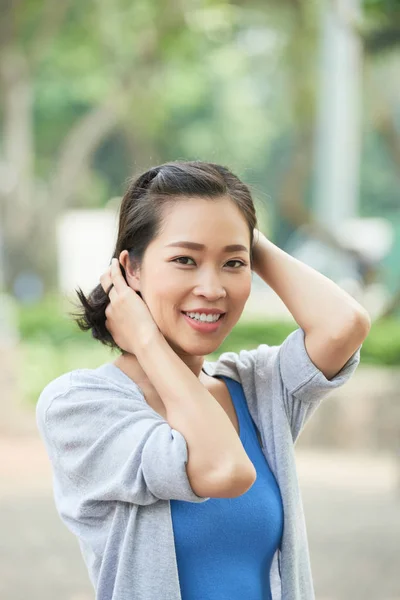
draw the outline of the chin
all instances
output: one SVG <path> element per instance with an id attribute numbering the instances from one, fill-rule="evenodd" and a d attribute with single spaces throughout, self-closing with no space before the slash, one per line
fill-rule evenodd
<path id="1" fill-rule="evenodd" d="M 223 340 L 207 340 L 188 343 L 189 342 L 181 342 L 176 339 L 170 339 L 166 338 L 169 344 L 177 354 L 184 354 L 192 356 L 204 356 L 212 353 L 216 351 L 221 344 Z"/>

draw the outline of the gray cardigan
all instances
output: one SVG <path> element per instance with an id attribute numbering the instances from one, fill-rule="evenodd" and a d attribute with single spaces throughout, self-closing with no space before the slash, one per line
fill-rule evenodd
<path id="1" fill-rule="evenodd" d="M 98 600 L 181 600 L 169 499 L 203 503 L 209 499 L 197 496 L 192 490 L 186 473 L 187 449 L 186 439 L 147 404 L 138 386 L 111 362 L 96 369 L 81 369 L 63 375 L 50 383 L 40 395 L 36 411 L 38 428 L 52 464 L 55 504 L 61 520 L 77 538 Z M 284 528 L 281 549 L 276 552 L 271 571 L 273 600 L 314 600 L 314 594 L 304 514 L 296 470 L 294 444 L 303 428 L 322 400 L 332 389 L 341 386 L 350 378 L 360 361 L 360 347 L 336 376 L 330 382 L 312 363 L 305 349 L 303 329 L 295 329 L 280 346 L 259 345 L 255 350 L 223 353 L 216 363 L 205 361 L 204 370 L 210 375 L 226 375 L 242 384 L 250 413 L 261 435 L 263 453 L 279 485 L 284 509 Z"/>

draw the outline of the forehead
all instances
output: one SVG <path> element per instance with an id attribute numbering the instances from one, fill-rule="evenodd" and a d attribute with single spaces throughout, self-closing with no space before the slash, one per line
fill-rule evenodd
<path id="1" fill-rule="evenodd" d="M 209 199 L 205 198 L 185 198 L 172 203 L 163 212 L 163 223 L 158 240 L 162 244 L 170 242 L 175 236 L 177 240 L 193 240 L 207 245 L 211 242 L 221 244 L 234 242 L 249 245 L 249 227 L 245 217 L 235 203 L 227 197 Z"/>

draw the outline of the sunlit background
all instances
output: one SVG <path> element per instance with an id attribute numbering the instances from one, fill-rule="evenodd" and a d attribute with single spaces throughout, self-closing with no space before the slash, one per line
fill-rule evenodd
<path id="1" fill-rule="evenodd" d="M 400 600 L 400 240 L 400 2 L 396 0 L 204 0 L 21 0 L 0 3 L 0 293 L 0 600 L 95 600 L 77 542 L 58 518 L 53 501 L 51 471 L 35 425 L 34 404 L 46 384 L 69 369 L 96 367 L 116 356 L 77 328 L 68 314 L 74 310 L 74 288 L 92 289 L 109 263 L 115 238 L 118 208 L 128 178 L 156 164 L 177 159 L 215 162 L 228 166 L 251 187 L 257 207 L 260 229 L 278 246 L 333 279 L 368 309 L 374 324 L 361 352 L 361 364 L 350 382 L 324 401 L 296 445 L 317 600 Z M 282 302 L 270 288 L 254 275 L 252 293 L 242 319 L 218 351 L 280 344 L 297 325 Z"/>

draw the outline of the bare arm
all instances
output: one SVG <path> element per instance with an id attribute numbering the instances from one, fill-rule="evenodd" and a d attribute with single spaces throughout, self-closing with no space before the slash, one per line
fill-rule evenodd
<path id="1" fill-rule="evenodd" d="M 166 341 L 161 334 L 135 351 L 136 355 L 142 367 L 154 385 L 166 408 L 168 423 L 185 437 L 189 453 L 187 471 L 193 490 L 200 496 L 229 497 L 242 494 L 249 489 L 256 479 L 256 471 L 243 446 L 230 420 L 223 409 L 195 375 L 176 354 Z"/>
<path id="2" fill-rule="evenodd" d="M 371 325 L 368 313 L 357 301 L 330 279 L 304 263 L 288 254 L 268 240 L 262 233 L 256 230 L 255 235 L 256 244 L 254 270 L 281 298 L 297 323 L 305 331 L 305 343 L 308 355 L 320 371 L 329 379 L 335 376 L 362 343 L 368 334 Z"/>

